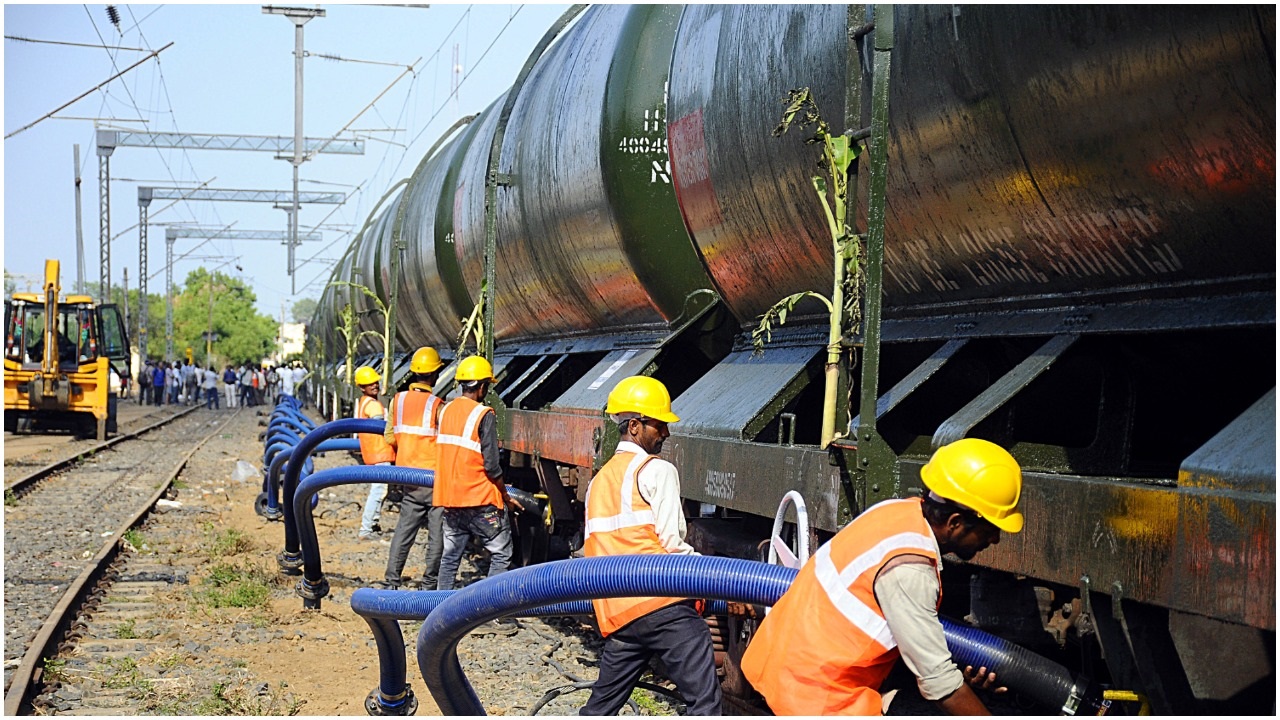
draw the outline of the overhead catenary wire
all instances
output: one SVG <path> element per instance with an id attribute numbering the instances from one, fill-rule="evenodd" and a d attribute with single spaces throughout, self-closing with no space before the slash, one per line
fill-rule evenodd
<path id="1" fill-rule="evenodd" d="M 61 110 L 72 105 L 100 88 L 153 58 L 174 44 L 170 42 L 158 50 L 152 52 L 124 70 L 118 72 L 97 85 L 45 115 L 12 132 L 5 135 L 3 139 L 8 139 L 31 128 L 54 115 Z"/>
<path id="2" fill-rule="evenodd" d="M 20 36 L 4 35 L 5 39 L 23 42 L 43 44 L 49 44 L 100 49 L 133 51 L 142 52 L 150 52 L 145 48 L 127 47 L 80 43 L 66 41 L 46 40 L 30 38 Z"/>

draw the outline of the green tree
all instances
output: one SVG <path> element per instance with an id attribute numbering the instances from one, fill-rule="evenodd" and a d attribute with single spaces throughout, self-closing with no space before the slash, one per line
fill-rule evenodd
<path id="1" fill-rule="evenodd" d="M 291 311 L 292 322 L 299 323 L 309 324 L 316 311 L 318 304 L 317 300 L 310 298 L 302 298 L 293 304 Z"/>
<path id="2" fill-rule="evenodd" d="M 4 270 L 4 294 L 6 299 L 10 297 L 16 290 L 16 279 L 6 270 Z"/>
<path id="3" fill-rule="evenodd" d="M 219 363 L 248 361 L 257 363 L 276 350 L 277 320 L 255 310 L 256 295 L 243 281 L 219 272 L 211 274 L 200 268 L 189 273 L 180 291 L 174 298 L 174 345 L 176 354 L 181 355 L 186 347 L 194 347 L 196 357 L 205 364 L 205 335 L 210 325 L 210 301 L 212 297 L 212 331 L 219 336 L 213 344 L 213 361 Z M 164 304 L 161 300 L 159 310 L 160 331 L 156 339 L 162 353 L 164 346 Z M 154 305 L 151 310 L 153 320 L 157 314 Z M 156 344 L 150 338 L 148 345 L 154 348 Z"/>

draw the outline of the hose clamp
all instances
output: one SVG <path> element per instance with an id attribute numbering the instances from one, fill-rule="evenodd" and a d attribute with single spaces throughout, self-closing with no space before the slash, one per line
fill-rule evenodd
<path id="1" fill-rule="evenodd" d="M 300 551 L 292 553 L 286 550 L 278 554 L 277 559 L 278 567 L 283 574 L 292 575 L 297 575 L 301 573 L 304 562 Z"/>
<path id="2" fill-rule="evenodd" d="M 379 688 L 375 688 L 366 698 L 364 705 L 367 714 L 371 716 L 407 716 L 414 715 L 418 707 L 418 702 L 410 687 L 406 682 L 403 692 L 391 697 L 383 695 Z"/>
<path id="3" fill-rule="evenodd" d="M 300 579 L 296 587 L 296 594 L 306 600 L 320 600 L 328 595 L 330 588 L 329 584 L 326 578 L 322 576 L 317 582 L 312 583 L 305 578 Z"/>

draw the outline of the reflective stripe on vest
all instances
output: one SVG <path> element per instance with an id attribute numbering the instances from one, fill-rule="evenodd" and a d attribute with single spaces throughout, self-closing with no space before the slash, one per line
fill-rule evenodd
<path id="1" fill-rule="evenodd" d="M 651 456 L 635 454 L 623 474 L 620 497 L 620 513 L 610 516 L 587 519 L 584 541 L 596 532 L 612 532 L 625 528 L 648 525 L 655 526 L 656 520 L 651 507 L 637 511 L 633 509 L 636 479 L 640 470 Z M 591 507 L 590 498 L 591 490 L 589 485 L 586 500 L 586 506 Z"/>
<path id="2" fill-rule="evenodd" d="M 439 459 L 433 504 L 440 507 L 480 507 L 491 505 L 500 508 L 504 507 L 502 492 L 485 470 L 483 450 L 479 433 L 479 425 L 483 417 L 493 409 L 466 397 L 461 397 L 446 403 L 440 413 L 439 434 L 436 439 L 439 452 Z"/>
<path id="3" fill-rule="evenodd" d="M 435 470 L 437 466 L 437 454 L 436 439 L 442 401 L 431 393 L 413 390 L 398 392 L 393 402 L 392 426 L 396 441 L 396 455 L 396 466 Z M 416 406 L 419 402 L 423 403 L 421 409 Z"/>
<path id="4" fill-rule="evenodd" d="M 361 451 L 362 462 L 367 465 L 372 465 L 387 462 L 394 462 L 396 455 L 395 448 L 388 444 L 382 434 L 359 433 L 358 438 Z M 356 418 L 361 419 L 382 416 L 385 412 L 383 406 L 377 399 L 366 396 L 362 396 L 357 406 Z M 376 414 L 371 413 L 376 408 Z"/>
<path id="5" fill-rule="evenodd" d="M 852 624 L 888 651 L 898 646 L 883 616 L 848 589 L 867 570 L 881 565 L 892 552 L 907 549 L 918 550 L 934 556 L 937 552 L 936 543 L 932 537 L 908 532 L 887 538 L 851 561 L 841 570 L 837 569 L 831 557 L 831 543 L 824 545 L 814 555 L 815 563 L 814 568 L 817 580 L 836 609 Z"/>
<path id="6" fill-rule="evenodd" d="M 918 499 L 889 500 L 872 506 L 815 553 L 757 630 L 741 661 L 743 674 L 777 715 L 881 714 L 880 687 L 899 657 L 898 647 L 875 596 L 874 584 L 877 575 L 892 559 L 909 555 L 927 558 L 938 573 L 941 554 Z"/>
<path id="7" fill-rule="evenodd" d="M 404 423 L 404 405 L 409 391 L 396 394 L 396 410 L 395 415 L 396 423 L 393 428 L 393 433 L 427 437 L 436 436 L 438 432 L 432 420 L 431 412 L 441 400 L 433 395 L 428 395 L 434 402 L 428 401 L 424 406 L 421 417 L 417 423 Z"/>
<path id="8" fill-rule="evenodd" d="M 586 500 L 586 533 L 583 550 L 586 557 L 644 554 L 669 554 L 657 534 L 654 511 L 638 490 L 638 478 L 645 465 L 656 457 L 645 454 L 619 452 L 604 465 L 589 485 Z M 667 606 L 681 602 L 682 598 L 668 597 L 624 597 L 592 600 L 601 633 L 606 637 L 640 617 Z"/>
<path id="9" fill-rule="evenodd" d="M 437 437 L 437 443 L 442 444 L 455 445 L 483 455 L 483 451 L 478 436 L 478 425 L 485 412 L 490 408 L 479 403 L 476 408 L 472 409 L 460 434 L 450 434 L 440 433 Z"/>

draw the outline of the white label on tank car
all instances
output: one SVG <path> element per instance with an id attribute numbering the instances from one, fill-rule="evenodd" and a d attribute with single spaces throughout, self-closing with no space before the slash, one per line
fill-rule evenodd
<path id="1" fill-rule="evenodd" d="M 613 375 L 630 359 L 637 354 L 637 350 L 630 350 L 625 352 L 621 358 L 610 365 L 587 389 L 594 391 L 600 387 Z"/>
<path id="2" fill-rule="evenodd" d="M 705 491 L 708 496 L 725 500 L 733 500 L 736 494 L 736 472 L 732 472 L 713 470 L 708 470 L 705 485 Z"/>

